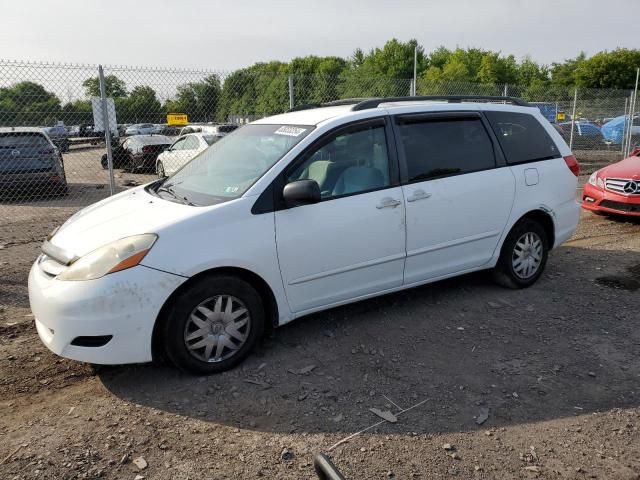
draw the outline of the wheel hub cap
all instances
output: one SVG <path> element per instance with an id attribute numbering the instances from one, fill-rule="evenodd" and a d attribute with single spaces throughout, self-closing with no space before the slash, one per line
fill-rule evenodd
<path id="1" fill-rule="evenodd" d="M 541 238 L 534 232 L 528 232 L 521 236 L 515 244 L 512 257 L 512 265 L 514 273 L 521 279 L 528 279 L 535 275 L 539 269 L 542 262 L 543 247 Z"/>
<path id="2" fill-rule="evenodd" d="M 208 362 L 218 362 L 231 357 L 246 343 L 251 327 L 251 319 L 249 311 L 243 302 L 237 298 L 229 295 L 219 295 L 207 299 L 199 304 L 191 313 L 185 325 L 184 342 L 190 354 L 198 360 Z"/>

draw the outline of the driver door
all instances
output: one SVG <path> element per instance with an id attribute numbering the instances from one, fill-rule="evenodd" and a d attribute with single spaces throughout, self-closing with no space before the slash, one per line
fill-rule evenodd
<path id="1" fill-rule="evenodd" d="M 398 287 L 402 284 L 405 255 L 405 212 L 404 201 L 398 179 L 395 149 L 390 147 L 389 125 L 381 118 L 351 125 L 329 134 L 314 145 L 291 165 L 285 173 L 282 184 L 303 179 L 311 179 L 319 184 L 322 195 L 319 203 L 277 210 L 275 214 L 277 252 L 283 282 L 291 309 L 298 314 Z"/>

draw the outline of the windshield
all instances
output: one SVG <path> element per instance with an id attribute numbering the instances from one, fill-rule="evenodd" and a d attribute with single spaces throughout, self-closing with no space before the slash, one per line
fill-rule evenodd
<path id="1" fill-rule="evenodd" d="M 172 190 L 166 199 L 177 198 L 196 205 L 210 205 L 242 196 L 256 181 L 290 150 L 312 131 L 313 126 L 301 125 L 279 125 L 251 124 L 238 129 L 215 143 L 166 180 L 156 191 L 160 194 L 168 189 Z"/>

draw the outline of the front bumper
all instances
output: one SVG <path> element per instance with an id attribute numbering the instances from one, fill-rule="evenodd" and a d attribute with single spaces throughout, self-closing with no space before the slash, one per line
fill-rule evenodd
<path id="1" fill-rule="evenodd" d="M 28 284 L 29 298 L 38 333 L 44 344 L 54 353 L 63 357 L 96 364 L 121 364 L 147 362 L 152 360 L 151 343 L 154 324 L 162 306 L 166 300 L 186 278 L 152 269 L 141 265 L 94 280 L 86 281 L 60 281 L 44 273 L 37 262 L 31 268 Z M 103 346 L 80 346 L 71 344 L 79 337 L 111 337 Z"/>
<path id="2" fill-rule="evenodd" d="M 582 199 L 582 207 L 588 210 L 606 213 L 611 213 L 620 215 L 635 216 L 640 216 L 640 195 L 625 195 L 609 191 L 586 183 L 584 187 Z"/>

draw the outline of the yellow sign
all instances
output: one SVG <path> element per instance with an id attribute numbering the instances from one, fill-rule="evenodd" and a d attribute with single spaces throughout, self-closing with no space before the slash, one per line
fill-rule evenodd
<path id="1" fill-rule="evenodd" d="M 565 112 L 559 111 L 556 114 L 556 121 L 560 122 L 565 121 Z"/>
<path id="2" fill-rule="evenodd" d="M 168 125 L 173 126 L 184 126 L 188 125 L 188 118 L 187 114 L 179 113 L 171 113 L 167 114 L 167 121 Z"/>

